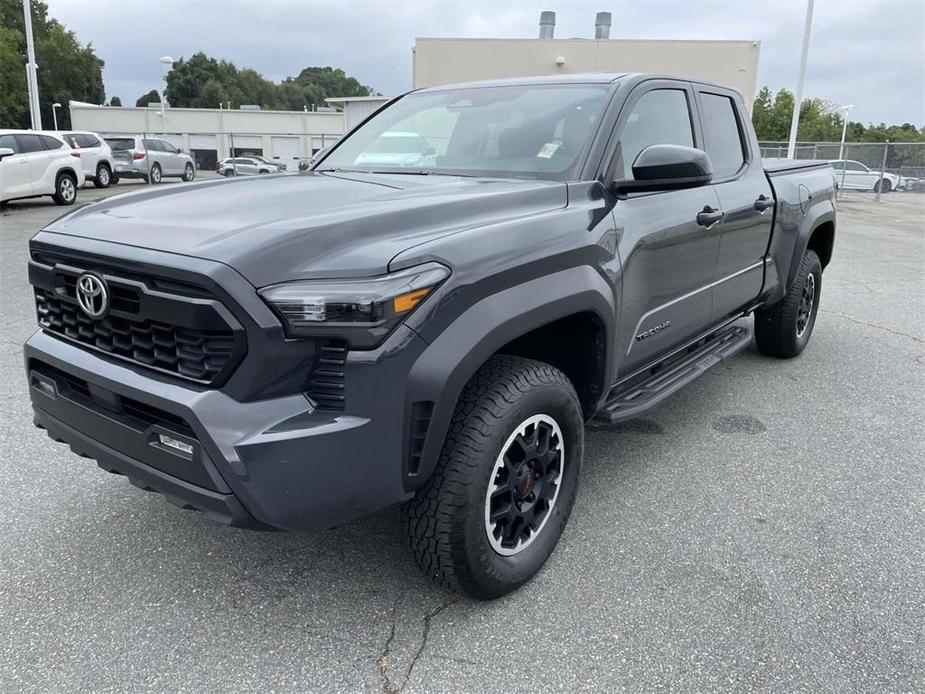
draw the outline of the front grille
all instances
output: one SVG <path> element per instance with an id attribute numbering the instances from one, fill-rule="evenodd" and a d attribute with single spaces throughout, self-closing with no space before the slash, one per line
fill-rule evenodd
<path id="1" fill-rule="evenodd" d="M 224 369 L 235 352 L 235 340 L 231 330 L 209 331 L 177 326 L 146 319 L 132 319 L 111 315 L 98 319 L 90 319 L 77 305 L 37 288 L 35 294 L 39 323 L 42 328 L 98 350 L 142 364 L 149 367 L 202 382 L 210 382 Z M 129 302 L 124 296 L 113 294 L 113 309 L 116 301 Z"/>
<path id="2" fill-rule="evenodd" d="M 347 344 L 340 340 L 330 340 L 319 345 L 317 362 L 308 385 L 306 393 L 319 409 L 338 411 L 343 411 L 345 407 L 345 371 L 347 351 Z"/>

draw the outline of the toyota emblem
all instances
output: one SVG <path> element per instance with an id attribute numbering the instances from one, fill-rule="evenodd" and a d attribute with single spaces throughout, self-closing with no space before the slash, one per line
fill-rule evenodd
<path id="1" fill-rule="evenodd" d="M 79 305 L 86 315 L 92 318 L 99 318 L 106 314 L 109 307 L 109 296 L 105 282 L 100 276 L 90 273 L 84 273 L 78 279 L 76 285 L 76 298 Z"/>

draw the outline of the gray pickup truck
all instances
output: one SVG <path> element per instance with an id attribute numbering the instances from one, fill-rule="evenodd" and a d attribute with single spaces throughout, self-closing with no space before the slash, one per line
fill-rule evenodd
<path id="1" fill-rule="evenodd" d="M 617 423 L 645 412 L 753 339 L 741 320 L 754 313 L 756 347 L 770 357 L 796 357 L 810 340 L 835 234 L 834 180 L 829 164 L 793 161 L 763 164 L 742 96 L 724 87 L 676 77 L 634 74 L 529 78 L 415 90 L 388 103 L 327 152 L 310 171 L 145 190 L 88 205 L 49 224 L 32 239 L 30 269 L 40 327 L 24 348 L 36 425 L 105 469 L 222 523 L 259 528 L 322 529 L 401 503 L 412 552 L 427 574 L 478 599 L 498 597 L 525 583 L 542 567 L 557 543 L 577 495 L 585 422 Z M 390 154 L 390 133 L 415 133 L 416 151 Z"/>

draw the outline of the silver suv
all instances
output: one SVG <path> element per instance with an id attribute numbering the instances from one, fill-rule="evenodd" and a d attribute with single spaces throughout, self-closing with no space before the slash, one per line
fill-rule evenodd
<path id="1" fill-rule="evenodd" d="M 146 138 L 137 136 L 107 136 L 105 139 L 112 149 L 115 166 L 114 183 L 123 178 L 140 178 L 155 184 L 160 183 L 164 177 L 179 177 L 186 181 L 192 181 L 195 176 L 195 166 L 192 157 L 165 140 L 156 138 Z"/>
<path id="2" fill-rule="evenodd" d="M 113 165 L 112 152 L 108 143 L 98 134 L 89 132 L 70 131 L 55 133 L 68 144 L 80 158 L 81 165 L 87 181 L 92 181 L 97 188 L 108 188 L 113 181 Z"/>
<path id="3" fill-rule="evenodd" d="M 285 170 L 285 167 L 276 163 L 270 162 L 262 157 L 256 156 L 247 156 L 224 159 L 217 165 L 217 172 L 221 175 L 228 177 L 236 175 L 245 175 L 275 173 Z"/>

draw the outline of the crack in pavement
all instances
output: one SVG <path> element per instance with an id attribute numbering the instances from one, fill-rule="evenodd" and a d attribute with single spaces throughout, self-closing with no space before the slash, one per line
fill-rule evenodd
<path id="1" fill-rule="evenodd" d="M 383 691 L 387 694 L 398 694 L 402 688 L 396 686 L 392 681 L 389 671 L 389 662 L 388 658 L 390 654 L 392 643 L 395 637 L 396 631 L 396 614 L 399 602 L 404 595 L 399 595 L 394 602 L 390 615 L 390 633 L 377 660 L 377 665 L 382 681 Z"/>
<path id="2" fill-rule="evenodd" d="M 420 640 L 406 669 L 400 683 L 394 678 L 391 669 L 390 657 L 398 629 L 399 623 L 397 616 L 399 605 L 405 594 L 401 594 L 394 602 L 390 615 L 390 627 L 388 636 L 378 657 L 376 662 L 382 682 L 382 689 L 385 694 L 400 694 L 408 683 L 415 667 L 426 648 L 433 618 L 459 600 L 458 596 L 446 600 L 421 617 L 422 627 Z"/>
<path id="3" fill-rule="evenodd" d="M 402 689 L 410 679 L 413 670 L 420 658 L 427 645 L 427 641 L 430 631 L 432 619 L 451 605 L 455 603 L 459 600 L 458 596 L 443 602 L 423 617 L 423 627 L 421 641 L 417 650 L 411 661 L 407 670 L 402 685 Z"/>
<path id="4" fill-rule="evenodd" d="M 925 343 L 925 339 L 899 331 L 879 325 L 867 322 L 849 315 L 838 312 L 820 308 L 818 312 L 834 315 L 858 324 L 884 331 L 889 333 L 908 338 L 921 343 Z"/>

